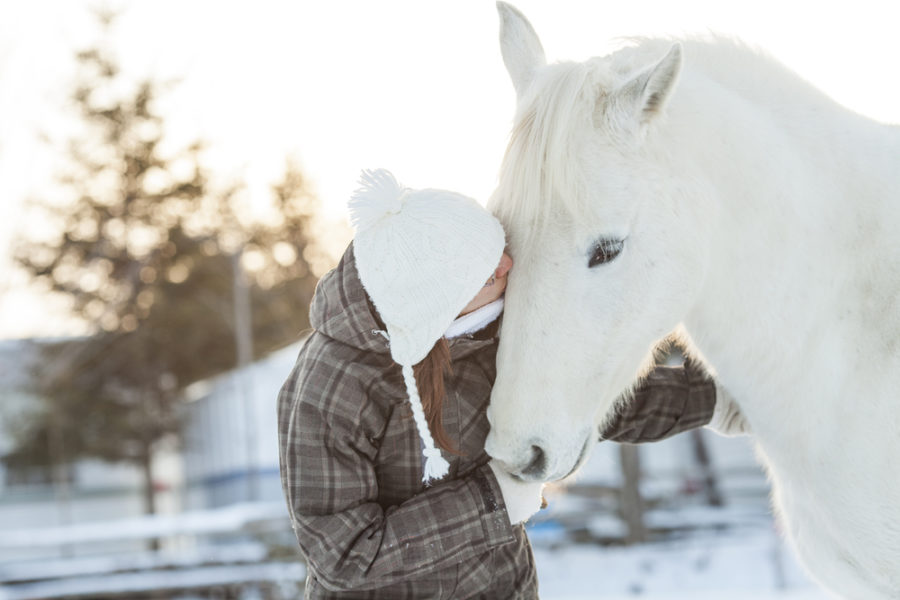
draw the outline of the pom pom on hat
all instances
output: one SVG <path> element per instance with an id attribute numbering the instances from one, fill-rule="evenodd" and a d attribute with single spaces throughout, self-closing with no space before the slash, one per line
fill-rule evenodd
<path id="1" fill-rule="evenodd" d="M 360 187 L 353 195 L 348 203 L 351 224 L 358 231 L 367 230 L 374 226 L 386 216 L 399 213 L 403 206 L 404 190 L 390 172 L 384 169 L 364 170 L 360 178 Z"/>
<path id="2" fill-rule="evenodd" d="M 402 367 L 404 380 L 426 460 L 423 469 L 425 482 L 447 474 L 448 464 L 434 444 L 423 410 L 412 367 L 423 359 L 463 309 L 475 296 L 498 265 L 505 245 L 505 236 L 499 221 L 475 201 L 454 192 L 433 189 L 415 190 L 402 187 L 389 171 L 379 169 L 363 172 L 358 189 L 348 203 L 352 222 L 356 230 L 353 245 L 360 280 L 386 327 L 393 360 Z"/>

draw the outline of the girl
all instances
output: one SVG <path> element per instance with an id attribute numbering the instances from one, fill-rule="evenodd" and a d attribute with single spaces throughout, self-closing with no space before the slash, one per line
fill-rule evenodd
<path id="1" fill-rule="evenodd" d="M 482 450 L 489 427 L 485 414 L 495 373 L 498 321 L 511 260 L 504 252 L 504 233 L 498 221 L 473 200 L 449 191 L 403 189 L 388 171 L 366 172 L 350 206 L 356 236 L 337 267 L 320 280 L 311 308 L 312 332 L 280 393 L 278 407 L 282 483 L 295 533 L 308 567 L 305 598 L 486 598 L 538 598 L 535 565 L 522 522 L 540 509 L 542 484 L 520 482 L 499 469 Z M 632 441 L 657 439 L 710 422 L 715 410 L 715 385 L 690 365 L 683 369 L 655 370 L 602 438 Z"/>

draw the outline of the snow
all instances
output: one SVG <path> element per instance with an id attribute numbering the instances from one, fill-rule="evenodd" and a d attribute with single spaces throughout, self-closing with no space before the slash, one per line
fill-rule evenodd
<path id="1" fill-rule="evenodd" d="M 776 536 L 762 532 L 752 534 L 728 532 L 723 534 L 691 538 L 676 542 L 613 548 L 583 545 L 549 547 L 536 542 L 534 549 L 542 600 L 562 600 L 639 598 L 643 600 L 724 599 L 734 600 L 744 598 L 762 599 L 825 600 L 829 597 L 806 579 L 800 568 L 784 548 Z"/>
<path id="2" fill-rule="evenodd" d="M 606 547 L 584 544 L 560 543 L 559 530 L 547 529 L 546 524 L 531 528 L 542 600 L 635 600 L 744 600 L 827 600 L 828 596 L 808 582 L 775 531 L 761 526 L 751 530 L 739 528 L 687 537 L 677 541 L 625 547 Z M 124 594 L 157 589 L 186 589 L 248 581 L 300 582 L 305 575 L 304 567 L 298 562 L 239 564 L 223 566 L 198 566 L 160 572 L 142 572 L 78 575 L 57 571 L 57 578 L 37 583 L 0 587 L 0 600 L 23 600 L 27 598 L 57 598 L 75 594 L 96 595 L 115 591 Z M 230 555 L 205 557 L 239 560 L 254 558 L 248 554 L 233 550 Z"/>
<path id="3" fill-rule="evenodd" d="M 548 508 L 534 517 L 528 527 L 536 560 L 542 600 L 746 600 L 826 600 L 830 596 L 810 582 L 783 539 L 770 512 L 766 480 L 747 441 L 706 436 L 725 506 L 709 507 L 696 487 L 696 471 L 691 470 L 691 443 L 685 435 L 642 448 L 642 494 L 648 503 L 644 521 L 657 541 L 633 546 L 619 545 L 626 532 L 624 523 L 616 516 L 617 499 L 614 489 L 620 478 L 615 444 L 600 444 L 577 480 L 547 487 Z M 195 590 L 199 594 L 210 586 L 257 582 L 296 586 L 306 574 L 302 561 L 289 559 L 294 542 L 283 501 L 233 504 L 222 508 L 158 516 L 3 531 L 0 535 L 0 556 L 19 554 L 19 559 L 0 562 L 0 600 L 35 598 L 89 597 L 116 592 L 123 597 L 149 590 Z M 186 540 L 155 552 L 112 553 L 108 549 L 121 540 L 139 541 L 161 536 Z M 271 559 L 261 541 L 246 534 L 261 528 L 278 534 L 288 551 L 288 558 Z M 91 552 L 60 558 L 59 549 L 67 546 Z M 40 559 L 22 560 L 22 555 L 43 552 Z"/>
<path id="4" fill-rule="evenodd" d="M 174 535 L 195 535 L 237 531 L 253 522 L 285 518 L 286 508 L 283 502 L 238 503 L 222 508 L 168 515 L 153 515 L 100 523 L 87 523 L 64 526 L 4 531 L 0 539 L 0 550 L 41 546 L 55 547 L 64 545 L 153 538 Z"/>
<path id="5" fill-rule="evenodd" d="M 704 432 L 725 506 L 709 507 L 698 493 L 685 493 L 684 486 L 693 482 L 691 439 L 682 435 L 659 443 L 640 447 L 643 474 L 642 493 L 647 502 L 644 524 L 665 540 L 632 546 L 599 544 L 624 538 L 626 526 L 615 514 L 617 498 L 611 489 L 621 483 L 616 444 L 600 444 L 576 480 L 548 487 L 545 492 L 549 507 L 534 517 L 527 527 L 535 555 L 542 600 L 689 600 L 825 600 L 831 597 L 809 580 L 784 538 L 770 510 L 767 479 L 756 461 L 749 438 L 725 438 Z"/>
<path id="6" fill-rule="evenodd" d="M 144 572 L 105 575 L 101 577 L 76 577 L 30 584 L 19 585 L 7 590 L 0 588 L 0 600 L 23 600 L 37 598 L 48 599 L 113 593 L 122 594 L 162 590 L 177 590 L 253 582 L 302 581 L 305 576 L 305 567 L 298 562 L 293 562 L 196 568 L 182 571 Z"/>
<path id="7" fill-rule="evenodd" d="M 262 563 L 266 558 L 268 550 L 262 543 L 246 543 L 215 546 L 206 546 L 173 552 L 135 552 L 57 559 L 43 559 L 0 562 L 0 583 L 14 581 L 35 581 L 45 579 L 59 579 L 76 576 L 105 575 L 118 572 L 137 571 L 146 571 L 177 568 L 182 569 L 212 564 L 247 563 Z"/>

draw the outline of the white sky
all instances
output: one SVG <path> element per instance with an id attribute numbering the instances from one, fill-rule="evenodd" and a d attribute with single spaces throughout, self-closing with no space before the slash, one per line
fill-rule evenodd
<path id="1" fill-rule="evenodd" d="M 128 8 L 117 29 L 117 45 L 124 67 L 136 77 L 148 74 L 183 80 L 163 105 L 175 141 L 202 137 L 210 141 L 212 167 L 248 180 L 255 191 L 280 174 L 286 153 L 297 155 L 332 219 L 345 218 L 344 206 L 361 168 L 388 167 L 407 185 L 451 188 L 484 201 L 493 189 L 514 106 L 514 95 L 499 54 L 494 0 L 274 1 L 135 0 L 112 3 Z M 734 35 L 762 47 L 849 108 L 883 121 L 900 122 L 900 85 L 896 63 L 900 53 L 894 2 L 866 0 L 827 3 L 762 0 L 729 2 L 707 0 L 602 2 L 594 0 L 519 0 L 514 3 L 532 20 L 550 60 L 581 59 L 608 51 L 613 37 L 714 31 Z M 90 44 L 96 30 L 86 8 L 98 4 L 84 0 L 0 0 L 0 338 L 72 332 L 52 304 L 23 291 L 25 281 L 10 271 L 7 246 L 16 232 L 35 226 L 20 211 L 24 197 L 50 193 L 55 162 L 52 148 L 37 141 L 40 130 L 57 139 L 65 133 L 64 104 L 72 73 L 72 50 Z"/>

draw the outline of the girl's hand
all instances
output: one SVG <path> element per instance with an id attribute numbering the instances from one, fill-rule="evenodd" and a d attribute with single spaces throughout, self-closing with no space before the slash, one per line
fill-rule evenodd
<path id="1" fill-rule="evenodd" d="M 514 478 L 499 466 L 494 459 L 488 463 L 493 472 L 501 490 L 511 525 L 514 525 L 525 521 L 546 505 L 542 493 L 544 482 L 527 482 Z"/>

